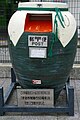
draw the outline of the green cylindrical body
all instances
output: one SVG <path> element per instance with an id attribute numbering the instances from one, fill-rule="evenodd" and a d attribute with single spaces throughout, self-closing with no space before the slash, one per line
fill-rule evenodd
<path id="1" fill-rule="evenodd" d="M 40 88 L 55 89 L 55 98 L 59 94 L 66 82 L 67 81 L 70 74 L 70 70 L 71 70 L 73 64 L 76 51 L 76 47 L 77 41 L 76 43 L 77 34 L 77 30 L 71 41 L 64 49 L 59 40 L 55 41 L 53 47 L 53 53 L 52 57 L 49 57 L 45 59 L 38 59 L 32 58 L 34 59 L 29 58 L 29 54 L 28 39 L 28 35 L 48 35 L 49 39 L 48 43 L 50 46 L 50 43 L 53 38 L 54 34 L 52 33 L 45 33 L 39 34 L 33 33 L 28 33 L 24 32 L 19 41 L 16 47 L 15 48 L 10 40 L 9 39 L 9 44 L 11 59 L 13 66 L 14 69 L 16 73 L 16 75 L 19 81 L 20 85 L 24 88 L 29 89 Z M 41 80 L 41 84 L 37 85 L 38 84 L 32 84 L 32 80 Z M 49 51 L 49 46 L 48 49 Z"/>

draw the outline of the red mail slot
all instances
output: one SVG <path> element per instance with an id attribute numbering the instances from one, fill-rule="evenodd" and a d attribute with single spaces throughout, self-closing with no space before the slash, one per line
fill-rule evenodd
<path id="1" fill-rule="evenodd" d="M 43 15 L 35 14 L 27 14 L 26 18 L 25 23 L 24 31 L 27 32 L 52 32 L 52 18 L 51 14 L 41 14 Z"/>

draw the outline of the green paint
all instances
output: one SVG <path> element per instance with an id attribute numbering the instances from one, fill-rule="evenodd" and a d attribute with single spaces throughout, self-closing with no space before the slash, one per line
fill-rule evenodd
<path id="1" fill-rule="evenodd" d="M 21 10 L 25 10 L 34 11 L 32 10 L 37 11 L 55 11 L 55 8 L 38 8 L 26 7 L 20 7 L 18 8 L 19 12 Z M 62 11 L 68 11 L 68 8 L 58 8 Z"/>
<path id="2" fill-rule="evenodd" d="M 8 41 L 9 45 L 10 54 L 12 63 L 17 77 L 22 87 L 27 89 L 27 88 L 31 89 L 32 88 L 48 88 L 55 89 L 55 99 L 57 98 L 59 94 L 66 82 L 70 73 L 74 60 L 76 52 L 77 42 L 77 31 L 76 31 L 72 39 L 66 47 L 64 48 L 58 39 L 56 40 L 58 41 L 54 41 L 52 52 L 52 58 L 48 57 L 46 59 L 42 59 L 34 58 L 33 59 L 29 58 L 29 54 L 28 39 L 28 35 L 47 35 L 49 39 L 48 40 L 47 57 L 48 55 L 48 53 L 50 45 L 52 41 L 53 38 L 54 40 L 54 34 L 52 33 L 23 33 L 23 34 L 19 40 L 19 41 L 15 47 L 12 42 L 10 40 Z M 40 85 L 33 85 L 32 82 L 33 79 L 37 79 L 41 80 L 42 84 Z"/>
<path id="3" fill-rule="evenodd" d="M 52 51 L 54 42 L 58 40 L 58 26 L 57 17 L 62 27 L 64 28 L 64 19 L 62 14 L 59 8 L 55 8 L 56 16 L 55 14 L 54 25 L 54 34 L 53 38 L 51 42 L 51 44 L 49 48 L 50 48 L 48 54 L 49 57 L 52 57 Z"/>
<path id="4" fill-rule="evenodd" d="M 55 20 L 58 20 L 56 19 L 57 17 L 62 27 L 65 28 L 64 25 L 64 18 L 59 8 L 55 8 L 56 16 L 55 15 Z M 54 23 L 55 23 L 55 22 L 54 21 Z"/>

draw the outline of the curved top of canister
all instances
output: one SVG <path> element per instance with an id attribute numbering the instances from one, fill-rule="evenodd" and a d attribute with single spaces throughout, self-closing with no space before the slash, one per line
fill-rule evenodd
<path id="1" fill-rule="evenodd" d="M 55 11 L 55 8 L 58 8 L 62 11 L 67 11 L 68 9 L 68 5 L 66 3 L 54 2 L 19 2 L 18 6 L 18 10 L 37 10 L 35 9 L 39 10 L 50 11 Z"/>
<path id="2" fill-rule="evenodd" d="M 72 14 L 68 11 L 68 7 L 66 3 L 62 3 L 48 2 L 43 2 L 45 3 L 41 2 L 20 2 L 18 6 L 18 10 L 14 13 L 9 22 L 8 28 L 8 32 L 10 37 L 10 39 L 13 43 L 15 47 L 16 46 L 20 38 L 24 31 L 25 22 L 27 14 L 44 14 L 42 15 L 47 14 L 51 14 L 52 16 L 52 32 L 55 32 L 55 24 L 56 23 L 58 24 L 56 26 L 59 26 L 57 27 L 58 33 L 58 37 L 60 41 L 63 46 L 63 47 L 67 47 L 66 46 L 71 40 L 74 35 L 74 34 L 76 30 L 76 22 Z M 37 6 L 37 4 L 41 4 L 41 6 Z M 64 19 L 64 20 L 62 19 L 63 17 Z M 66 12 L 65 10 L 66 8 Z M 56 20 L 56 22 L 54 21 Z"/>

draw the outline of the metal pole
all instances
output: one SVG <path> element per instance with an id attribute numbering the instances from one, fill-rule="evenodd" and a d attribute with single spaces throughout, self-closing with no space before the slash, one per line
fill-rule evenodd
<path id="1" fill-rule="evenodd" d="M 0 116 L 3 116 L 4 114 L 3 110 L 4 102 L 3 91 L 3 87 L 0 87 Z"/>
<path id="2" fill-rule="evenodd" d="M 16 84 L 16 76 L 14 72 L 13 68 L 11 68 L 11 82 L 15 82 Z"/>
<path id="3" fill-rule="evenodd" d="M 72 116 L 74 115 L 74 88 L 70 86 L 68 89 L 69 101 L 68 100 L 69 104 L 68 103 L 69 106 L 69 115 Z"/>

